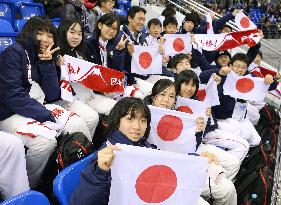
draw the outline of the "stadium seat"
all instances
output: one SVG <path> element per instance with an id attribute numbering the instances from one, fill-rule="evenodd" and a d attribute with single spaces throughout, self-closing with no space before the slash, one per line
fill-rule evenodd
<path id="1" fill-rule="evenodd" d="M 2 19 L 10 22 L 11 25 L 14 26 L 15 20 L 15 7 L 13 3 L 7 0 L 0 0 L 0 19 Z"/>
<path id="2" fill-rule="evenodd" d="M 24 192 L 3 202 L 1 203 L 0 204 L 1 205 L 50 205 L 50 202 L 49 202 L 47 197 L 41 193 L 36 191 L 31 191 L 33 190 L 25 192 Z"/>
<path id="3" fill-rule="evenodd" d="M 127 14 L 125 10 L 124 11 L 124 7 L 125 6 L 121 5 L 120 4 L 119 9 L 114 8 L 114 13 L 121 16 L 127 16 Z M 121 6 L 121 10 L 120 8 Z"/>
<path id="4" fill-rule="evenodd" d="M 0 19 L 1 31 L 3 33 L 9 33 L 14 32 L 14 30 L 10 22 L 6 20 Z"/>
<path id="5" fill-rule="evenodd" d="M 37 3 L 24 3 L 24 2 L 20 4 L 20 14 L 24 19 L 28 19 L 34 16 L 44 16 L 45 14 L 44 8 L 43 4 Z"/>
<path id="6" fill-rule="evenodd" d="M 60 18 L 55 18 L 51 19 L 51 20 L 54 26 L 58 28 L 61 20 Z"/>
<path id="7" fill-rule="evenodd" d="M 21 32 L 22 29 L 24 25 L 27 21 L 27 19 L 18 19 L 20 20 L 16 20 L 16 26 L 15 24 L 16 30 L 17 32 Z"/>
<path id="8" fill-rule="evenodd" d="M 0 33 L 0 53 L 7 47 L 12 44 L 16 42 L 16 39 L 17 33 L 13 33 L 15 32 L 11 33 Z"/>
<path id="9" fill-rule="evenodd" d="M 17 11 L 19 11 L 19 6 L 20 8 L 21 3 L 33 3 L 33 1 L 31 0 L 10 0 L 10 3 L 11 1 L 14 5 Z"/>
<path id="10" fill-rule="evenodd" d="M 96 154 L 92 154 L 67 167 L 58 174 L 55 179 L 54 182 L 53 190 L 57 198 L 61 205 L 68 205 L 72 193 L 75 189 L 79 183 L 80 179 L 80 174 L 81 172 L 95 155 Z"/>

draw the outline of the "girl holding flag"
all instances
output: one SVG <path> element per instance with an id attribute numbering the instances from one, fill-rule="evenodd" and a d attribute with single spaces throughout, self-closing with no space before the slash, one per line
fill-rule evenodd
<path id="1" fill-rule="evenodd" d="M 116 104 L 112 109 L 107 119 L 108 133 L 107 141 L 97 153 L 97 158 L 94 158 L 88 166 L 82 171 L 79 185 L 71 197 L 70 205 L 76 205 L 80 204 L 87 205 L 107 205 L 109 200 L 111 181 L 110 166 L 114 157 L 113 151 L 119 148 L 114 144 L 118 143 L 136 146 L 147 147 L 151 147 L 147 140 L 150 130 L 150 125 L 151 117 L 149 109 L 140 99 L 130 97 L 126 97 L 116 103 Z"/>
<path id="2" fill-rule="evenodd" d="M 157 81 L 154 85 L 152 89 L 152 94 L 146 97 L 143 101 L 147 104 L 150 104 L 154 106 L 163 108 L 168 109 L 173 109 L 176 101 L 177 91 L 179 91 L 178 86 L 171 81 L 167 79 L 162 79 Z M 210 185 L 211 187 L 211 192 L 216 204 L 227 205 L 225 204 L 233 205 L 237 205 L 236 196 L 237 198 L 235 188 L 232 182 L 221 174 L 217 174 L 219 175 L 215 177 L 219 180 L 213 183 L 207 181 L 206 186 L 202 194 L 203 196 L 210 197 Z M 197 147 L 198 147 L 202 140 L 202 136 L 205 128 L 205 123 L 203 118 L 199 117 L 197 120 L 197 127 L 195 137 L 196 135 Z M 189 80 L 194 79 L 195 82 L 197 78 L 197 87 L 196 83 L 192 83 L 193 87 L 194 85 L 193 92 L 194 93 L 190 92 L 190 96 L 194 97 L 199 86 L 199 81 L 196 75 L 193 71 L 187 71 L 187 70 L 180 73 L 184 73 L 183 72 L 193 73 L 192 77 L 190 76 Z M 216 150 L 215 149 L 203 150 L 199 151 L 201 156 L 205 156 L 210 158 L 214 160 L 215 164 L 218 164 L 217 157 L 209 151 L 212 150 Z M 214 166 L 214 169 L 220 169 L 215 165 L 209 168 L 211 173 Z M 201 198 L 199 204 L 204 204 L 208 203 Z M 179 79 L 182 79 L 181 74 L 180 74 Z"/>
<path id="3" fill-rule="evenodd" d="M 69 115 L 64 125 L 57 121 L 58 116 L 62 115 L 65 110 L 58 106 L 56 106 L 56 111 L 47 109 L 46 106 L 54 106 L 56 105 L 46 105 L 42 103 L 51 103 L 60 99 L 60 88 L 55 65 L 53 61 L 53 54 L 60 48 L 53 46 L 56 42 L 56 34 L 55 29 L 50 20 L 43 17 L 35 16 L 28 20 L 18 37 L 17 42 L 8 47 L 5 51 L 0 54 L 0 62 L 1 60 L 0 70 L 0 129 L 6 132 L 16 135 L 28 149 L 26 154 L 27 168 L 27 172 L 31 189 L 37 186 L 46 165 L 56 146 L 56 139 L 35 135 L 31 133 L 18 133 L 17 130 L 22 127 L 26 128 L 32 125 L 37 127 L 33 131 L 46 128 L 46 123 L 53 124 L 53 128 L 48 129 L 59 134 L 59 130 L 65 133 L 82 132 L 89 137 L 89 130 L 85 122 L 78 116 L 74 114 Z M 31 125 L 26 122 L 32 120 Z"/>
<path id="4" fill-rule="evenodd" d="M 227 152 L 222 149 L 210 144 L 201 143 L 197 149 L 197 153 L 204 152 L 202 151 L 207 151 L 216 155 L 220 164 L 223 166 L 226 171 L 226 177 L 231 180 L 235 177 L 239 170 L 240 166 L 240 160 L 236 157 L 230 152 Z M 175 79 L 175 84 L 177 93 L 180 97 L 192 99 L 197 100 L 196 96 L 199 86 L 199 80 L 196 74 L 191 70 L 184 70 L 177 75 Z M 206 111 L 206 117 L 208 117 L 208 121 L 206 127 L 204 131 L 203 140 L 204 142 L 204 136 L 209 132 L 211 132 L 218 128 L 216 119 L 212 116 L 210 107 Z M 220 78 L 217 81 L 219 82 Z M 247 152 L 248 150 L 244 151 Z"/>

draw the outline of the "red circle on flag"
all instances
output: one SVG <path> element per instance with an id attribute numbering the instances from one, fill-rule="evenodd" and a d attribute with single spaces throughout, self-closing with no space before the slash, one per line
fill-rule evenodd
<path id="1" fill-rule="evenodd" d="M 244 28 L 248 28 L 250 25 L 250 21 L 247 17 L 243 17 L 240 21 L 240 25 Z"/>
<path id="2" fill-rule="evenodd" d="M 239 92 L 244 93 L 250 92 L 254 87 L 254 83 L 251 79 L 245 78 L 241 78 L 243 79 L 239 79 L 236 83 L 236 88 Z"/>
<path id="3" fill-rule="evenodd" d="M 160 138 L 165 141 L 172 141 L 178 138 L 180 135 L 182 131 L 183 127 L 183 123 L 181 119 L 175 116 L 170 115 L 166 115 L 162 117 L 157 126 L 157 133 Z"/>
<path id="4" fill-rule="evenodd" d="M 146 52 L 142 52 L 139 56 L 139 64 L 140 64 L 142 68 L 146 69 L 151 65 L 152 61 L 152 55 L 151 57 L 150 53 Z"/>
<path id="5" fill-rule="evenodd" d="M 175 110 L 179 111 L 191 114 L 193 114 L 193 112 L 191 108 L 187 106 L 181 106 L 179 107 Z"/>
<path id="6" fill-rule="evenodd" d="M 184 42 L 181 38 L 176 38 L 173 42 L 173 47 L 175 51 L 179 52 L 183 51 L 185 47 Z"/>
<path id="7" fill-rule="evenodd" d="M 169 167 L 165 165 L 153 165 L 144 170 L 138 177 L 136 181 L 135 187 L 137 195 L 138 195 L 141 200 L 147 203 L 160 203 L 166 200 L 174 193 L 177 186 L 177 177 L 175 172 Z"/>
<path id="8" fill-rule="evenodd" d="M 196 96 L 198 97 L 199 101 L 204 101 L 204 100 L 206 96 L 206 90 L 204 89 L 200 90 L 198 90 Z"/>

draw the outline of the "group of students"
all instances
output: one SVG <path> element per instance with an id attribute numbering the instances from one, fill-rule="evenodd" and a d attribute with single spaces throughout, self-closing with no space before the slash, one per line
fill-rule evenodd
<path id="1" fill-rule="evenodd" d="M 197 100 L 196 96 L 199 86 L 199 82 L 206 84 L 211 77 L 217 82 L 220 104 L 206 110 L 206 115 L 196 119 L 197 128 L 196 132 L 197 150 L 193 151 L 202 156 L 208 157 L 210 161 L 223 166 L 224 174 L 211 186 L 212 194 L 207 184 L 201 195 L 205 198 L 213 196 L 215 204 L 237 204 L 235 187 L 231 181 L 238 172 L 240 165 L 247 153 L 250 146 L 257 146 L 260 142 L 260 138 L 253 125 L 247 117 L 245 110 L 239 112 L 239 119 L 232 117 L 237 108 L 236 104 L 247 104 L 244 100 L 232 98 L 223 94 L 223 85 L 227 75 L 232 69 L 238 76 L 243 76 L 249 73 L 247 69 L 256 56 L 259 49 L 259 44 L 249 49 L 248 54 L 237 54 L 233 57 L 226 51 L 209 54 L 193 49 L 191 54 L 179 54 L 171 58 L 163 54 L 163 34 L 176 34 L 178 23 L 174 17 L 166 17 L 163 23 L 163 28 L 159 19 L 151 19 L 148 23 L 148 34 L 141 33 L 145 20 L 145 9 L 134 5 L 128 11 L 128 25 L 124 25 L 120 28 L 119 17 L 112 13 L 108 13 L 100 16 L 90 37 L 85 38 L 83 25 L 80 21 L 70 18 L 62 21 L 57 31 L 49 19 L 42 17 L 32 17 L 24 26 L 18 37 L 17 42 L 4 50 L 0 55 L 0 131 L 1 144 L 0 159 L 0 189 L 3 196 L 7 198 L 29 189 L 37 187 L 40 182 L 42 174 L 47 163 L 56 146 L 56 139 L 49 139 L 39 136 L 31 136 L 26 133 L 17 132 L 18 128 L 24 125 L 29 118 L 38 121 L 38 125 L 48 121 L 56 123 L 56 117 L 48 105 L 54 105 L 59 109 L 76 113 L 71 115 L 62 130 L 62 134 L 68 133 L 81 132 L 91 141 L 99 120 L 99 114 L 108 114 L 107 127 L 109 147 L 105 144 L 100 148 L 95 159 L 82 171 L 80 184 L 71 197 L 71 204 L 107 204 L 110 190 L 110 165 L 114 156 L 113 151 L 119 148 L 113 144 L 121 143 L 137 146 L 152 147 L 147 140 L 150 132 L 151 114 L 147 105 L 155 106 L 167 109 L 173 109 L 178 96 Z M 163 55 L 163 74 L 171 79 L 160 79 L 153 86 L 151 94 L 142 100 L 132 97 L 126 97 L 118 101 L 100 93 L 90 92 L 77 92 L 74 84 L 75 100 L 71 103 L 61 99 L 59 82 L 60 74 L 60 66 L 64 64 L 62 56 L 66 54 L 78 58 L 124 72 L 126 76 L 126 85 L 135 85 L 136 77 L 148 80 L 149 76 L 142 76 L 131 73 L 131 62 L 134 45 L 152 45 L 159 46 L 159 50 Z M 203 22 L 199 27 L 194 14 L 188 14 L 185 19 L 180 29 L 181 33 L 196 33 L 207 29 Z M 237 10 L 212 24 L 219 24 L 216 32 L 226 32 L 224 25 L 229 19 L 234 18 Z M 265 83 L 270 85 L 269 90 L 275 89 L 277 82 L 272 76 L 268 75 L 264 79 Z M 198 66 L 202 70 L 199 76 L 191 69 Z M 200 197 L 199 204 L 208 204 L 204 199 Z M 210 66 L 211 61 L 216 61 L 217 66 Z M 203 120 L 208 117 L 207 125 Z M 226 151 L 218 147 L 224 147 Z"/>

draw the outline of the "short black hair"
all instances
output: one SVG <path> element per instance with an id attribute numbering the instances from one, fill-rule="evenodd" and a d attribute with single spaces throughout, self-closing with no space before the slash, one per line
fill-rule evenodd
<path id="1" fill-rule="evenodd" d="M 146 14 L 146 10 L 143 8 L 139 6 L 132 6 L 128 11 L 127 16 L 127 20 L 129 16 L 133 19 L 135 17 L 136 13 L 140 12 L 144 12 L 142 13 Z"/>
<path id="2" fill-rule="evenodd" d="M 43 32 L 47 32 L 52 34 L 54 39 L 54 46 L 52 47 L 56 47 L 57 41 L 56 28 L 52 23 L 49 18 L 45 17 L 37 16 L 33 16 L 35 17 L 31 17 L 24 25 L 22 30 L 18 36 L 17 38 L 17 42 L 22 45 L 25 43 L 23 42 L 27 40 L 27 39 L 31 40 L 32 44 L 33 44 L 38 48 L 37 34 L 39 31 Z"/>
<path id="3" fill-rule="evenodd" d="M 147 128 L 143 137 L 146 139 L 148 138 L 150 131 L 151 116 L 150 111 L 147 105 L 144 104 L 141 99 L 136 98 L 132 97 L 125 97 L 117 102 L 113 108 L 111 110 L 108 116 L 106 121 L 108 128 L 109 133 L 119 129 L 120 123 L 121 118 L 125 117 L 126 115 L 130 114 L 133 119 L 135 117 L 137 113 L 141 113 L 143 117 L 147 120 Z"/>
<path id="4" fill-rule="evenodd" d="M 60 50 L 59 52 L 62 56 L 66 54 L 69 54 L 72 48 L 69 45 L 67 39 L 67 34 L 68 30 L 72 28 L 78 24 L 80 25 L 82 32 L 82 39 L 80 43 L 75 49 L 78 53 L 78 54 L 84 58 L 85 57 L 84 45 L 85 38 L 84 37 L 84 32 L 83 25 L 79 20 L 70 18 L 72 19 L 63 19 L 60 24 L 57 30 L 58 44 L 59 48 L 60 46 Z"/>
<path id="5" fill-rule="evenodd" d="M 165 17 L 165 18 L 175 16 L 176 14 L 176 12 L 173 8 L 167 7 L 162 11 L 161 15 Z"/>
<path id="6" fill-rule="evenodd" d="M 227 27 L 228 28 L 232 31 L 233 30 L 231 26 L 227 24 L 224 24 L 221 29 L 221 31 L 225 28 Z"/>
<path id="7" fill-rule="evenodd" d="M 171 59 L 171 66 L 172 68 L 176 68 L 177 64 L 181 61 L 185 59 L 186 59 L 190 60 L 187 54 L 181 53 L 177 54 Z"/>
<path id="8" fill-rule="evenodd" d="M 110 26 L 115 22 L 117 22 L 117 27 L 119 31 L 120 26 L 120 22 L 118 16 L 116 14 L 112 13 L 107 13 L 100 17 L 98 21 L 97 22 L 96 27 L 96 31 L 99 37 L 101 33 L 101 31 L 98 26 L 99 23 L 104 24 L 108 26 Z"/>
<path id="9" fill-rule="evenodd" d="M 175 81 L 176 92 L 178 96 L 181 90 L 181 84 L 186 82 L 188 83 L 192 80 L 196 85 L 196 90 L 194 94 L 191 98 L 194 99 L 196 96 L 197 92 L 199 88 L 199 80 L 197 75 L 194 71 L 190 70 L 182 70 L 177 76 L 176 74 Z"/>
<path id="10" fill-rule="evenodd" d="M 169 24 L 175 25 L 178 26 L 178 23 L 176 18 L 174 17 L 168 17 L 167 19 L 166 17 L 163 23 L 163 27 L 165 27 Z"/>
<path id="11" fill-rule="evenodd" d="M 240 61 L 243 62 L 247 64 L 247 66 L 248 68 L 250 64 L 249 59 L 247 55 L 248 54 L 238 53 L 234 55 L 231 59 L 229 64 L 234 65 L 232 64 L 236 61 Z"/>
<path id="12" fill-rule="evenodd" d="M 162 24 L 160 20 L 156 18 L 154 18 L 150 20 L 149 21 L 147 25 L 148 29 L 150 29 L 151 25 L 160 25 L 158 26 L 162 27 Z"/>
<path id="13" fill-rule="evenodd" d="M 177 8 L 175 4 L 171 3 L 168 4 L 164 7 L 169 8 L 176 9 Z"/>

